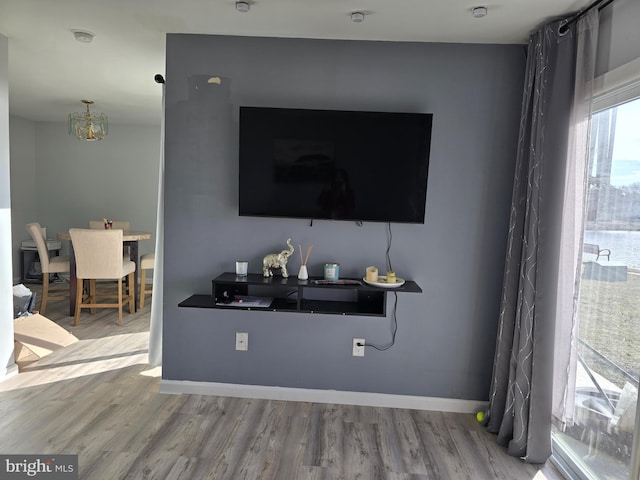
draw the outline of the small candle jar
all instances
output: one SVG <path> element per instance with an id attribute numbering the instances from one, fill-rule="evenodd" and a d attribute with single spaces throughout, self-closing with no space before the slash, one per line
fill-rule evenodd
<path id="1" fill-rule="evenodd" d="M 396 275 L 394 271 L 388 271 L 386 277 L 386 282 L 389 283 L 396 283 L 397 279 L 396 280 Z"/>
<path id="2" fill-rule="evenodd" d="M 324 266 L 324 279 L 327 280 L 338 280 L 339 278 L 339 264 L 337 263 L 326 263 Z"/>
<path id="3" fill-rule="evenodd" d="M 378 270 L 375 266 L 371 266 L 366 268 L 366 280 L 372 282 L 377 282 L 378 280 Z"/>

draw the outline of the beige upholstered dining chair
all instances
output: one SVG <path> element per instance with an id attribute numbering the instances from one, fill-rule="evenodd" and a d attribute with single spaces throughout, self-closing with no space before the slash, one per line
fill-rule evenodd
<path id="1" fill-rule="evenodd" d="M 74 251 L 76 263 L 77 288 L 74 325 L 79 325 L 81 309 L 91 309 L 91 313 L 96 308 L 118 308 L 118 324 L 122 326 L 122 313 L 123 305 L 129 303 L 129 313 L 135 312 L 135 263 L 122 257 L 123 239 L 123 231 L 119 229 L 102 230 L 94 229 L 73 229 L 69 230 Z M 96 280 L 117 280 L 117 293 L 101 293 L 96 290 Z M 82 296 L 82 285 L 84 280 L 89 280 L 89 286 L 88 295 Z M 106 301 L 117 297 L 117 303 Z M 127 283 L 123 284 L 123 277 L 127 277 Z"/>
<path id="2" fill-rule="evenodd" d="M 126 231 L 130 230 L 130 221 L 112 221 L 112 229 L 120 229 Z M 91 220 L 89 223 L 89 229 L 104 229 L 104 220 L 97 221 Z M 123 253 L 126 258 L 129 258 L 130 253 L 129 252 L 129 246 L 123 248 Z"/>
<path id="3" fill-rule="evenodd" d="M 151 295 L 153 289 L 151 284 L 147 285 L 146 280 L 146 271 L 154 269 L 155 259 L 155 252 L 142 255 L 140 261 L 141 276 L 139 297 L 140 295 L 139 306 L 140 309 L 144 308 L 145 294 Z"/>
<path id="4" fill-rule="evenodd" d="M 41 306 L 39 312 L 44 315 L 46 311 L 47 302 L 49 301 L 69 299 L 69 287 L 56 289 L 49 289 L 50 275 L 57 273 L 68 273 L 70 270 L 70 262 L 68 256 L 50 256 L 42 229 L 39 223 L 28 223 L 26 228 L 36 245 L 41 266 L 42 276 L 42 295 Z"/>
<path id="5" fill-rule="evenodd" d="M 130 221 L 112 221 L 112 229 L 120 229 L 126 231 L 130 231 Z M 104 220 L 97 221 L 91 220 L 89 223 L 89 229 L 104 229 Z"/>

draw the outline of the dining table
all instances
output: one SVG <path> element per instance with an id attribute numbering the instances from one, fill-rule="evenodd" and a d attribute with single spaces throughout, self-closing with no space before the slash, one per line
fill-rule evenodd
<path id="1" fill-rule="evenodd" d="M 134 262 L 136 267 L 136 285 L 139 271 L 139 261 L 140 257 L 138 244 L 140 240 L 147 240 L 151 239 L 151 233 L 143 231 L 123 230 L 123 247 L 129 247 L 130 260 Z M 60 240 L 68 240 L 70 246 L 69 250 L 70 270 L 69 315 L 74 317 L 77 292 L 77 281 L 75 256 L 73 250 L 73 245 L 69 231 L 56 234 Z M 135 297 L 134 312 L 139 304 L 139 289 L 137 284 L 134 289 Z"/>

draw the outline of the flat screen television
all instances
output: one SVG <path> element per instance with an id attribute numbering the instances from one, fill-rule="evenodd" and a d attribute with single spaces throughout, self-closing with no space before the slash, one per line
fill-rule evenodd
<path id="1" fill-rule="evenodd" d="M 406 223 L 424 223 L 432 122 L 432 113 L 418 113 L 319 110 L 240 106 L 239 120 L 239 215 L 254 216 Z"/>

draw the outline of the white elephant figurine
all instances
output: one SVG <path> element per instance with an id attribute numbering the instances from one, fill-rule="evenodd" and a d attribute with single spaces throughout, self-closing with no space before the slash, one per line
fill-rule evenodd
<path id="1" fill-rule="evenodd" d="M 288 260 L 295 250 L 291 243 L 290 237 L 286 242 L 289 248 L 278 253 L 267 254 L 263 259 L 263 277 L 272 277 L 273 275 L 272 269 L 279 268 L 283 278 L 288 278 L 288 272 L 286 267 Z"/>

